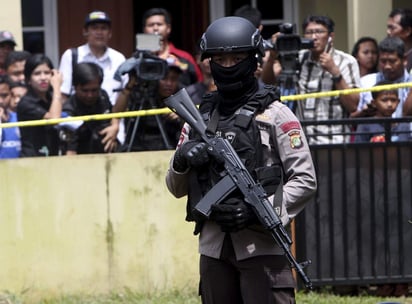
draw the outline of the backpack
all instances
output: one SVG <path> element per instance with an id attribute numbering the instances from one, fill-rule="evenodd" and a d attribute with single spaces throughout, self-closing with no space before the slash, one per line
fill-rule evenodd
<path id="1" fill-rule="evenodd" d="M 70 51 L 71 49 L 72 57 L 72 74 L 74 71 L 74 69 L 77 64 L 78 58 L 78 49 L 76 48 L 71 48 Z"/>

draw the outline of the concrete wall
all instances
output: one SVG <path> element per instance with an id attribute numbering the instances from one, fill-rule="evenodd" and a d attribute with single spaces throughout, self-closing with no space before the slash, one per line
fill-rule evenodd
<path id="1" fill-rule="evenodd" d="M 386 37 L 386 28 L 388 16 L 392 8 L 390 1 L 382 0 L 377 1 L 375 0 L 348 0 L 348 39 L 352 47 L 359 38 L 366 36 L 370 36 L 375 38 L 378 42 Z"/>
<path id="2" fill-rule="evenodd" d="M 22 37 L 22 33 L 21 10 L 21 1 L 0 0 L 0 8 L 1 6 L 0 15 L 0 30 L 7 30 L 13 33 L 17 44 L 16 49 L 21 50 L 23 46 Z"/>
<path id="3" fill-rule="evenodd" d="M 198 280 L 197 238 L 192 235 L 193 225 L 184 221 L 185 211 L 185 199 L 176 200 L 167 190 L 164 181 L 171 151 L 156 152 L 66 157 L 32 158 L 0 161 L 0 192 L 1 202 L 0 223 L 0 294 L 6 290 L 18 295 L 23 290 L 28 289 L 26 296 L 31 299 L 44 295 L 84 292 L 96 293 L 120 290 L 127 287 L 133 290 L 146 292 L 169 289 L 196 288 Z"/>

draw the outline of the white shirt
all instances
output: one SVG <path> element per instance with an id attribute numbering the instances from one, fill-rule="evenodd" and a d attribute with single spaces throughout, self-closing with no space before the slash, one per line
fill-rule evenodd
<path id="1" fill-rule="evenodd" d="M 108 94 L 112 104 L 114 105 L 118 94 L 119 93 L 112 90 L 121 89 L 127 82 L 127 75 L 123 76 L 121 82 L 114 79 L 114 75 L 119 66 L 126 60 L 125 56 L 121 53 L 109 47 L 106 50 L 103 56 L 98 59 L 91 51 L 88 44 L 83 45 L 78 47 L 78 58 L 77 62 L 92 62 L 98 64 L 103 69 L 104 75 L 104 79 L 102 85 L 102 87 Z M 70 49 L 67 49 L 61 57 L 59 70 L 63 75 L 63 82 L 61 88 L 61 92 L 69 96 L 72 92 L 72 53 Z"/>
<path id="2" fill-rule="evenodd" d="M 88 44 L 84 44 L 76 48 L 78 52 L 77 59 L 77 63 L 84 62 L 92 62 L 97 64 L 103 69 L 104 77 L 102 84 L 102 88 L 107 92 L 112 105 L 115 104 L 119 91 L 114 91 L 122 88 L 127 84 L 128 80 L 127 73 L 122 77 L 122 81 L 115 80 L 114 75 L 118 68 L 126 59 L 124 55 L 115 49 L 108 47 L 102 57 L 98 58 L 92 53 Z M 72 80 L 72 53 L 71 49 L 67 49 L 61 57 L 59 69 L 63 76 L 63 82 L 61 87 L 61 91 L 63 94 L 70 95 L 73 93 Z M 124 119 L 121 119 L 119 127 L 119 131 L 117 137 L 121 144 L 123 144 L 125 140 L 125 132 Z"/>

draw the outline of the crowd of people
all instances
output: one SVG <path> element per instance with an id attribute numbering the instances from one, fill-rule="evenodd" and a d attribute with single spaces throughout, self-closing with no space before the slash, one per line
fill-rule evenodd
<path id="1" fill-rule="evenodd" d="M 203 74 L 199 65 L 191 54 L 174 46 L 168 39 L 171 32 L 171 17 L 168 11 L 162 8 L 152 8 L 143 15 L 143 32 L 160 37 L 159 48 L 151 54 L 165 63 L 164 73 L 155 79 L 147 80 L 139 75 L 137 69 L 132 68 L 126 73 L 118 73 L 128 62 L 123 54 L 109 46 L 112 33 L 112 22 L 108 14 L 102 11 L 93 11 L 86 15 L 83 27 L 84 44 L 64 51 L 58 67 L 54 67 L 49 57 L 45 54 L 31 54 L 26 51 L 15 51 L 16 43 L 12 33 L 5 31 L 0 32 L 0 87 L 1 91 L 0 115 L 2 123 L 16 122 L 108 113 L 153 108 L 164 108 L 163 100 L 183 87 L 203 83 Z M 172 149 L 176 147 L 183 121 L 175 114 L 170 114 L 124 119 L 115 118 L 90 122 L 68 121 L 53 125 L 14 127 L 1 128 L 0 158 L 11 158 L 35 156 L 46 156 Z M 135 53 L 136 59 L 141 54 Z M 207 76 L 209 83 L 211 77 Z"/>
<path id="2" fill-rule="evenodd" d="M 380 120 L 368 120 L 366 124 L 341 124 L 338 120 L 371 117 L 382 119 L 400 118 L 412 115 L 412 92 L 409 87 L 309 98 L 291 103 L 282 102 L 280 93 L 300 94 L 379 86 L 412 81 L 412 9 L 395 9 L 388 14 L 386 38 L 379 42 L 371 37 L 361 37 L 353 46 L 352 54 L 334 48 L 335 22 L 327 16 L 312 15 L 303 20 L 302 33 L 313 45 L 308 49 L 296 50 L 297 68 L 292 78 L 286 78 L 282 49 L 266 46 L 261 35 L 262 26 L 260 12 L 252 7 L 245 5 L 234 12 L 234 16 L 220 18 L 211 23 L 199 40 L 197 52 L 193 55 L 176 47 L 169 39 L 172 28 L 170 12 L 162 8 L 152 8 L 143 14 L 143 33 L 159 37 L 158 48 L 145 55 L 137 49 L 133 58 L 126 59 L 124 55 L 109 46 L 112 21 L 104 11 L 92 11 L 86 16 L 83 28 L 84 45 L 64 51 L 57 69 L 45 54 L 33 54 L 14 50 L 16 43 L 12 34 L 6 31 L 0 32 L 0 123 L 59 118 L 165 107 L 164 101 L 182 88 L 186 89 L 207 124 L 207 133 L 228 139 L 252 176 L 264 189 L 282 224 L 287 227 L 317 190 L 317 180 L 310 150 L 310 144 L 329 144 L 353 142 L 408 141 L 412 139 L 412 123 L 401 122 L 391 123 L 392 135 L 389 139 L 382 135 L 387 133 Z M 0 158 L 8 158 L 174 149 L 166 179 L 168 190 L 177 197 L 187 196 L 187 221 L 195 221 L 195 234 L 199 234 L 200 268 L 200 292 L 203 303 L 294 303 L 296 285 L 289 263 L 256 213 L 238 190 L 227 191 L 221 203 L 211 206 L 210 217 L 202 217 L 196 210 L 196 204 L 222 180 L 222 158 L 210 152 L 210 148 L 190 125 L 174 113 L 124 119 L 114 118 L 102 120 L 6 128 L 1 128 Z M 159 59 L 164 69 L 155 79 L 148 79 L 139 74 L 135 64 L 143 55 Z M 274 33 L 270 40 L 271 46 L 276 46 L 283 33 Z M 314 124 L 323 121 L 339 122 L 328 124 Z"/>
<path id="3" fill-rule="evenodd" d="M 215 80 L 210 70 L 210 60 L 201 58 L 200 45 L 193 55 L 176 47 L 169 39 L 172 28 L 170 13 L 163 8 L 152 8 L 143 13 L 142 26 L 144 34 L 154 34 L 160 37 L 159 48 L 151 54 L 166 61 L 168 67 L 163 79 L 148 81 L 141 79 L 134 71 L 120 75 L 114 75 L 127 60 L 123 54 L 109 46 L 111 35 L 111 20 L 108 14 L 102 11 L 92 11 L 86 16 L 83 28 L 84 44 L 64 51 L 56 70 L 46 55 L 32 54 L 26 51 L 17 51 L 13 34 L 7 31 L 0 31 L 0 68 L 2 93 L 0 111 L 1 123 L 115 112 L 157 107 L 163 107 L 162 100 L 185 86 L 195 104 L 200 104 L 204 95 L 216 90 Z M 387 37 L 379 42 L 373 37 L 360 37 L 354 45 L 351 54 L 334 48 L 335 30 L 334 20 L 326 16 L 309 16 L 303 21 L 302 28 L 303 37 L 313 41 L 313 48 L 298 51 L 298 78 L 293 85 L 286 88 L 283 81 L 282 53 L 273 48 L 265 48 L 264 54 L 258 56 L 258 66 L 255 75 L 261 88 L 268 84 L 280 87 L 282 95 L 311 93 L 354 88 L 369 88 L 383 81 L 388 84 L 410 82 L 412 78 L 412 14 L 410 9 L 395 9 L 388 14 L 387 25 Z M 149 117 L 103 120 L 93 124 L 85 123 L 81 125 L 63 123 L 58 125 L 2 128 L 0 154 L 2 158 L 92 153 L 173 149 L 176 145 L 183 122 L 174 114 Z M 354 141 L 357 125 L 334 123 L 341 118 L 360 118 L 380 116 L 369 92 L 305 99 L 287 103 L 300 121 L 314 121 L 303 126 L 310 144 L 324 144 Z M 399 103 L 391 116 L 397 118 L 412 115 L 412 95 L 408 86 L 398 90 Z M 262 32 L 261 13 L 256 9 L 246 5 L 237 9 L 233 14 L 247 19 Z M 100 141 L 99 145 L 89 144 L 88 148 L 78 143 L 79 137 L 77 133 L 82 133 L 81 138 L 90 142 Z M 394 132 L 400 128 L 410 136 L 392 136 L 408 140 L 412 138 L 406 127 L 398 128 L 394 123 Z M 88 62 L 95 66 L 76 70 L 76 64 Z M 270 40 L 273 46 L 281 34 L 275 32 Z M 71 145 L 81 147 L 77 152 L 66 148 Z M 103 98 L 107 106 L 100 108 Z M 319 120 L 332 122 L 318 124 Z M 26 65 L 27 61 L 38 66 Z M 73 82 L 76 73 L 78 82 Z"/>
<path id="4" fill-rule="evenodd" d="M 313 47 L 309 50 L 301 50 L 298 55 L 300 68 L 296 84 L 297 92 L 303 94 L 339 90 L 361 88 L 369 88 L 384 80 L 389 84 L 406 83 L 412 81 L 410 61 L 412 34 L 412 12 L 408 9 L 395 9 L 389 15 L 387 23 L 387 37 L 378 43 L 373 37 L 361 37 L 355 44 L 351 54 L 334 48 L 333 43 L 335 36 L 335 24 L 328 16 L 311 16 L 304 20 L 302 27 L 304 37 L 313 41 Z M 347 118 L 362 118 L 376 116 L 377 110 L 372 100 L 371 92 L 364 92 L 315 98 L 307 98 L 293 103 L 293 109 L 301 121 L 313 121 L 314 123 L 306 126 L 305 131 L 311 144 L 347 143 L 353 139 L 352 133 L 356 131 L 358 125 L 340 124 L 339 120 Z M 271 50 L 267 62 L 263 67 L 262 78 L 265 83 L 279 83 L 279 79 L 282 75 L 282 70 L 279 66 L 279 55 L 277 51 Z M 398 96 L 399 102 L 392 116 L 394 118 L 409 116 L 412 99 L 409 87 L 399 88 Z M 272 37 L 272 43 L 276 43 L 279 35 L 275 33 Z M 316 124 L 321 121 L 332 121 L 334 123 Z M 411 136 L 409 131 L 408 136 L 400 138 L 410 140 Z"/>

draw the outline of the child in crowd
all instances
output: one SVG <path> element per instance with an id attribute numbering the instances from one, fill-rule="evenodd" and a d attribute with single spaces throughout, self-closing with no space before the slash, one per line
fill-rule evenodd
<path id="1" fill-rule="evenodd" d="M 381 118 L 391 118 L 399 103 L 398 91 L 395 89 L 388 89 L 390 90 L 372 91 L 372 100 L 370 105 L 375 111 L 375 115 L 372 117 Z M 355 136 L 355 142 L 385 142 L 385 124 L 380 122 L 372 122 L 358 125 Z M 391 123 L 391 141 L 406 141 L 411 139 L 411 134 L 410 123 Z M 390 84 L 393 82 L 383 81 L 376 84 L 376 86 Z"/>
<path id="2" fill-rule="evenodd" d="M 10 87 L 11 93 L 10 109 L 15 112 L 16 112 L 18 103 L 21 99 L 27 92 L 27 86 L 25 83 L 21 82 L 12 82 Z"/>

